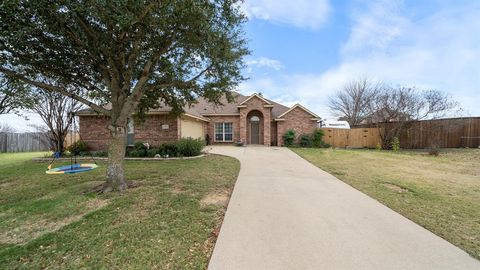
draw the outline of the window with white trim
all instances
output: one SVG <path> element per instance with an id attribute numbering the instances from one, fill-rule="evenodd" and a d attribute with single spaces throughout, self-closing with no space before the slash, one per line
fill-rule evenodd
<path id="1" fill-rule="evenodd" d="M 225 142 L 233 141 L 233 123 L 229 122 L 225 122 L 227 123 L 215 123 L 215 141 L 222 142 L 222 141 Z"/>

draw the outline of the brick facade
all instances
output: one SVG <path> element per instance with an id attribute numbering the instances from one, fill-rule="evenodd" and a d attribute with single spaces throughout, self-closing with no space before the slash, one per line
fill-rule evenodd
<path id="1" fill-rule="evenodd" d="M 210 142 L 213 144 L 217 143 L 218 144 L 230 144 L 235 142 L 236 141 L 240 140 L 240 131 L 239 116 L 237 115 L 233 115 L 229 116 L 209 116 L 210 121 L 207 125 L 207 134 L 208 134 L 210 138 Z M 215 133 L 214 135 L 215 129 L 215 123 L 228 123 L 230 122 L 232 123 L 233 131 L 233 142 L 215 142 Z"/>
<path id="2" fill-rule="evenodd" d="M 169 143 L 177 141 L 180 137 L 179 129 L 180 121 L 179 117 L 174 116 L 166 114 L 162 115 L 147 115 L 144 123 L 134 123 L 134 127 L 135 141 L 139 141 L 146 142 L 153 146 L 158 146 L 164 143 Z M 162 126 L 166 128 L 164 130 Z"/>
<path id="3" fill-rule="evenodd" d="M 137 141 L 147 142 L 153 146 L 158 146 L 163 143 L 174 142 L 178 140 L 179 136 L 179 117 L 168 115 L 153 115 L 147 115 L 144 123 L 134 123 L 134 140 Z M 104 116 L 81 115 L 79 118 L 80 132 L 81 139 L 86 142 L 90 150 L 107 150 L 110 136 L 108 128 L 109 122 L 109 118 Z M 167 124 L 169 129 L 162 129 L 162 126 L 166 127 Z"/>
<path id="4" fill-rule="evenodd" d="M 246 107 L 239 107 L 240 117 L 240 140 L 248 144 L 250 143 L 249 132 L 249 120 L 250 112 L 255 111 L 260 112 L 262 116 L 261 119 L 263 122 L 260 126 L 260 133 L 263 134 L 263 139 L 264 140 L 260 139 L 260 143 L 266 145 L 271 145 L 271 120 L 272 122 L 271 112 L 272 108 L 264 101 L 257 97 L 253 97 L 242 105 L 246 105 Z"/>
<path id="5" fill-rule="evenodd" d="M 251 130 L 250 120 L 252 116 L 258 116 L 260 120 L 259 127 L 259 144 L 279 146 L 284 145 L 282 136 L 286 131 L 291 129 L 295 131 L 297 139 L 302 134 L 310 133 L 316 128 L 318 117 L 300 105 L 295 105 L 292 109 L 271 101 L 265 100 L 262 96 L 255 94 L 249 97 L 243 96 L 239 103 L 231 103 L 219 110 L 205 102 L 199 108 L 195 107 L 197 111 L 193 112 L 193 107 L 189 107 L 191 111 L 180 117 L 170 115 L 163 112 L 154 112 L 147 114 L 144 123 L 134 123 L 134 141 L 148 142 L 151 146 L 159 146 L 160 144 L 174 142 L 182 137 L 182 125 L 188 125 L 185 119 L 202 122 L 203 127 L 194 122 L 195 126 L 184 126 L 184 137 L 188 134 L 195 134 L 195 137 L 204 137 L 207 133 L 212 144 L 232 144 L 238 141 L 242 141 L 246 144 L 251 144 Z M 107 150 L 110 135 L 108 130 L 109 118 L 90 114 L 80 114 L 80 134 L 91 150 Z M 226 122 L 232 123 L 233 131 L 233 140 L 229 142 L 215 141 L 215 123 L 224 123 Z"/>
<path id="6" fill-rule="evenodd" d="M 279 147 L 284 145 L 283 134 L 288 130 L 294 130 L 296 137 L 295 141 L 297 141 L 299 136 L 303 134 L 307 134 L 312 133 L 317 126 L 317 121 L 312 120 L 313 116 L 304 110 L 298 107 L 296 107 L 285 115 L 284 116 L 285 121 L 277 121 L 277 139 Z"/>
<path id="7" fill-rule="evenodd" d="M 80 137 L 87 145 L 89 149 L 94 151 L 101 150 L 107 150 L 108 146 L 110 135 L 108 128 L 110 121 L 109 117 L 103 116 L 92 116 L 79 116 L 79 129 Z"/>

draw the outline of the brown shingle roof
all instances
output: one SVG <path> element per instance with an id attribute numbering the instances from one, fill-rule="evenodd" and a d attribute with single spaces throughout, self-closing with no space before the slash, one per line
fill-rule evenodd
<path id="1" fill-rule="evenodd" d="M 213 114 L 238 114 L 239 112 L 237 106 L 249 97 L 233 91 L 234 102 L 229 103 L 224 95 L 220 100 L 221 105 L 216 105 L 207 101 L 206 99 L 202 97 L 198 98 L 196 103 L 191 106 L 186 106 L 183 108 L 186 113 L 194 116 L 203 118 Z M 273 105 L 272 112 L 272 118 L 274 119 L 280 115 L 288 110 L 289 108 L 285 106 L 270 100 L 266 99 Z M 149 113 L 161 112 L 165 112 L 167 113 L 171 111 L 171 107 L 166 105 L 162 101 L 159 107 L 150 110 Z M 95 114 L 95 112 L 91 109 L 85 109 L 77 112 L 76 115 L 82 115 Z M 104 107 L 108 109 L 112 106 L 108 104 Z"/>

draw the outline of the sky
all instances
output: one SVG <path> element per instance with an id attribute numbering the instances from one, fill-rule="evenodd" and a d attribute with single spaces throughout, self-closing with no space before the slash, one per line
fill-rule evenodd
<path id="1" fill-rule="evenodd" d="M 247 0 L 243 8 L 250 19 L 246 26 L 246 32 L 252 53 L 247 59 L 248 66 L 245 73 L 250 79 L 240 86 L 240 93 L 260 92 L 270 99 L 290 105 L 301 103 L 324 118 L 332 119 L 332 113 L 328 108 L 328 97 L 333 95 L 349 81 L 364 77 L 385 82 L 392 85 L 414 86 L 420 89 L 434 89 L 451 94 L 462 106 L 464 115 L 480 116 L 480 1 L 418 0 L 407 1 L 387 0 L 359 1 L 298 0 L 294 1 L 262 0 Z"/>
<path id="2" fill-rule="evenodd" d="M 238 91 L 244 94 L 261 93 L 266 97 L 289 106 L 299 102 L 323 118 L 330 119 L 335 117 L 328 108 L 328 97 L 333 95 L 349 81 L 364 77 L 385 82 L 393 85 L 414 86 L 420 89 L 435 89 L 451 94 L 461 105 L 464 116 L 480 116 L 480 1 L 426 0 L 374 0 L 370 1 L 356 0 L 347 1 L 311 0 L 246 0 L 242 7 L 249 19 L 245 26 L 245 31 L 252 54 L 245 58 L 246 66 L 243 72 L 248 79 L 239 86 Z M 0 116 L 0 122 L 8 122 L 20 131 L 29 130 L 28 123 L 18 116 Z M 39 123 L 39 118 L 30 114 L 30 123 Z"/>

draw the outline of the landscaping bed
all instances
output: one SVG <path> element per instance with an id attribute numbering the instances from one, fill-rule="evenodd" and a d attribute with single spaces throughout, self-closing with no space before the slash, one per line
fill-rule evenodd
<path id="1" fill-rule="evenodd" d="M 239 162 L 232 158 L 214 155 L 209 155 L 204 158 L 181 160 L 166 160 L 162 162 L 126 161 L 126 178 L 137 186 L 122 193 L 111 193 L 100 195 L 94 193 L 82 194 L 104 181 L 106 163 L 99 161 L 100 168 L 90 172 L 71 175 L 45 175 L 45 163 L 33 163 L 31 159 L 44 153 L 20 153 L 16 154 L 0 154 L 0 259 L 0 265 L 6 269 L 76 269 L 80 268 L 95 269 L 103 267 L 129 269 L 205 269 L 207 265 L 232 189 L 240 168 Z"/>
<path id="2" fill-rule="evenodd" d="M 334 175 L 338 178 L 386 205 L 401 214 L 464 250 L 477 259 L 480 259 L 480 166 L 480 149 L 453 149 L 441 150 L 438 156 L 431 155 L 425 150 L 406 151 L 350 150 L 292 148 L 292 150 L 315 165 Z"/>

